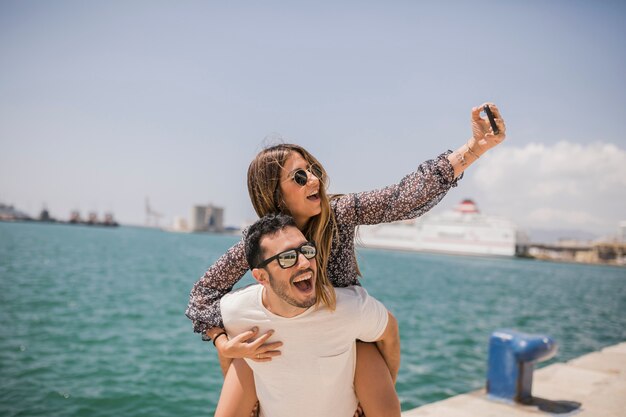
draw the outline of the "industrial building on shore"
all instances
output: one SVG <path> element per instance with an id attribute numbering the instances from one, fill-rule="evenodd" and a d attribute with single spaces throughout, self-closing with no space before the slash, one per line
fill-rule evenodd
<path id="1" fill-rule="evenodd" d="M 599 239 L 583 241 L 574 239 L 561 239 L 554 243 L 529 243 L 524 246 L 522 256 L 540 260 L 545 260 L 561 262 L 569 262 L 593 264 L 600 264 L 622 266 L 626 266 L 626 221 L 620 221 L 617 235 L 604 237 Z"/>
<path id="2" fill-rule="evenodd" d="M 224 225 L 224 208 L 209 204 L 207 205 L 195 205 L 191 208 L 190 213 L 189 221 L 183 217 L 175 217 L 171 230 L 177 232 L 191 232 L 196 233 L 200 232 L 217 233 L 223 233 L 227 231 Z"/>

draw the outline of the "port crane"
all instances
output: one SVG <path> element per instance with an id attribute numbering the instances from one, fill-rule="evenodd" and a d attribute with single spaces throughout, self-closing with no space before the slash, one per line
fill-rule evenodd
<path id="1" fill-rule="evenodd" d="M 157 212 L 152 209 L 150 205 L 149 199 L 150 198 L 146 197 L 145 202 L 146 225 L 148 227 L 154 227 L 158 228 L 159 226 L 159 219 L 163 217 L 163 214 Z"/>

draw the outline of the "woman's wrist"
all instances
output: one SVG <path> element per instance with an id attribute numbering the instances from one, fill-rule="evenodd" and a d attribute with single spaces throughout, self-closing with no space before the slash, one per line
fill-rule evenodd
<path id="1" fill-rule="evenodd" d="M 224 328 L 218 327 L 213 327 L 206 330 L 204 340 L 208 340 L 215 341 L 218 336 L 223 333 L 226 333 Z"/>
<path id="2" fill-rule="evenodd" d="M 455 151 L 449 154 L 447 157 L 454 171 L 454 178 L 458 178 L 464 170 L 477 160 L 484 152 L 472 137 L 471 139 L 461 146 Z"/>
<path id="3" fill-rule="evenodd" d="M 212 341 L 213 345 L 217 347 L 216 343 L 219 338 L 223 336 L 226 339 L 228 339 L 227 334 L 225 331 L 224 331 L 217 333 L 212 339 Z"/>
<path id="4" fill-rule="evenodd" d="M 217 350 L 220 355 L 227 357 L 229 357 L 225 355 L 224 348 L 226 344 L 227 344 L 229 340 L 225 332 L 222 336 L 222 334 L 217 335 L 215 339 L 213 339 L 213 343 Z"/>
<path id="5" fill-rule="evenodd" d="M 485 153 L 487 149 L 486 149 L 480 145 L 478 140 L 477 140 L 473 137 L 472 137 L 467 141 L 466 145 L 468 149 L 468 153 L 469 153 L 477 158 L 481 156 Z"/>

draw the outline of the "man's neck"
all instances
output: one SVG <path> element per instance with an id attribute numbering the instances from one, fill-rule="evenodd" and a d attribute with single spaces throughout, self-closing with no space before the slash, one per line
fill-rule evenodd
<path id="1" fill-rule="evenodd" d="M 281 317 L 290 318 L 295 317 L 305 312 L 308 308 L 297 307 L 289 304 L 285 302 L 276 295 L 267 290 L 264 286 L 262 289 L 262 302 L 264 307 L 269 311 L 276 315 Z"/>

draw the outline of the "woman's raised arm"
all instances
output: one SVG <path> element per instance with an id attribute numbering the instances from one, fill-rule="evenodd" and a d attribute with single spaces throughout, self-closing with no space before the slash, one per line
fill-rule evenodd
<path id="1" fill-rule="evenodd" d="M 435 159 L 426 161 L 419 165 L 417 170 L 407 175 L 397 183 L 377 190 L 343 195 L 334 201 L 337 218 L 340 223 L 354 225 L 377 224 L 416 218 L 433 208 L 462 177 L 463 171 L 489 149 L 503 141 L 505 137 L 505 126 L 499 111 L 495 105 L 488 103 L 495 117 L 495 121 L 499 129 L 498 135 L 493 133 L 487 120 L 483 119 L 480 114 L 485 104 L 472 109 L 472 129 L 473 135 L 468 142 L 455 151 L 449 151 L 440 155 Z"/>
<path id="2" fill-rule="evenodd" d="M 457 185 L 457 180 L 454 176 L 454 170 L 448 159 L 449 152 L 440 155 L 437 159 L 426 161 L 419 165 L 417 170 L 407 175 L 397 183 L 380 189 L 364 192 L 343 195 L 334 201 L 337 219 L 339 223 L 353 226 L 369 224 L 377 224 L 409 219 L 417 217 L 428 211 L 438 203 L 446 194 L 450 188 Z"/>

